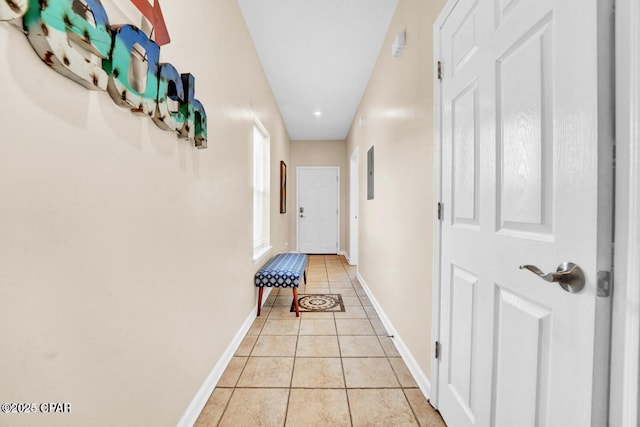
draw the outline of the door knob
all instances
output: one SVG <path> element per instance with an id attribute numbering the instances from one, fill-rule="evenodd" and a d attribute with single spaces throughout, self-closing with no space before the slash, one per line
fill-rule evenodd
<path id="1" fill-rule="evenodd" d="M 585 284 L 585 277 L 581 268 L 576 264 L 569 262 L 565 262 L 558 266 L 556 272 L 548 273 L 546 274 L 537 267 L 533 265 L 521 265 L 519 269 L 526 269 L 537 275 L 544 280 L 550 282 L 558 282 L 561 287 L 568 292 L 572 293 L 576 293 L 582 290 Z"/>

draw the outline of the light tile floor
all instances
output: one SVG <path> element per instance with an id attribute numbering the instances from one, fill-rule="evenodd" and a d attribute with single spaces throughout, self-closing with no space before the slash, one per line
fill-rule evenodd
<path id="1" fill-rule="evenodd" d="M 344 258 L 336 255 L 312 255 L 309 261 L 306 285 L 301 285 L 298 292 L 302 294 L 341 293 L 345 307 L 345 313 L 301 313 L 300 319 L 289 311 L 292 303 L 292 289 L 273 289 L 263 308 L 227 368 L 196 423 L 197 427 L 220 426 L 415 426 L 446 427 L 441 417 L 425 399 L 356 278 L 355 267 L 349 266 Z"/>

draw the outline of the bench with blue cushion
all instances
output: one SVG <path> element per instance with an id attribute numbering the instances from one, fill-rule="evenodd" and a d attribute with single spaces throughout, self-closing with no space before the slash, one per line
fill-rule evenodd
<path id="1" fill-rule="evenodd" d="M 264 287 L 293 288 L 294 305 L 296 313 L 296 317 L 299 317 L 299 311 L 297 289 L 302 279 L 306 285 L 306 270 L 308 258 L 307 255 L 298 253 L 287 253 L 277 255 L 267 262 L 255 275 L 255 284 L 259 289 L 257 315 L 260 315 L 262 297 Z"/>

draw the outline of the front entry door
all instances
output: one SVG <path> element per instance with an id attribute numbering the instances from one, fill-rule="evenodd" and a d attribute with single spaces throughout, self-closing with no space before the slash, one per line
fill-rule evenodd
<path id="1" fill-rule="evenodd" d="M 609 71 L 610 47 L 606 41 L 611 32 L 607 6 L 600 0 L 460 0 L 441 21 L 438 33 L 442 74 L 441 91 L 441 185 L 443 209 L 440 276 L 440 356 L 438 364 L 438 406 L 447 424 L 453 427 L 606 426 L 606 394 L 609 297 L 598 295 L 597 272 L 610 270 L 611 246 L 611 127 Z M 545 273 L 554 272 L 562 262 L 573 262 L 584 270 L 585 287 L 573 294 L 519 266 L 533 264 Z"/>
<path id="2" fill-rule="evenodd" d="M 334 254 L 338 252 L 339 220 L 339 167 L 298 167 L 297 172 L 297 207 L 296 211 L 298 228 L 298 251 L 302 253 L 330 253 Z"/>

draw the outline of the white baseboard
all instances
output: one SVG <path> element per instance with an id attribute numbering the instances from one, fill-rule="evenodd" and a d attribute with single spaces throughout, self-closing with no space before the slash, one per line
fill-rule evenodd
<path id="1" fill-rule="evenodd" d="M 387 332 L 392 337 L 392 341 L 408 368 L 426 399 L 429 399 L 431 394 L 431 387 L 430 382 L 427 377 L 406 345 L 393 326 L 391 322 L 374 296 L 358 270 L 357 277 L 377 313 Z"/>
<path id="2" fill-rule="evenodd" d="M 336 253 L 339 255 L 341 255 L 345 257 L 348 262 L 349 260 L 349 255 L 345 252 L 347 251 L 341 250 Z"/>
<path id="3" fill-rule="evenodd" d="M 177 427 L 191 427 L 194 425 L 221 377 L 245 336 L 256 318 L 257 312 L 257 308 L 253 308 L 229 345 L 221 357 L 215 365 L 200 388 L 177 424 Z M 262 306 L 270 295 L 272 288 L 266 288 L 263 294 Z"/>

